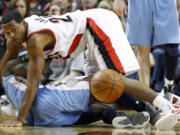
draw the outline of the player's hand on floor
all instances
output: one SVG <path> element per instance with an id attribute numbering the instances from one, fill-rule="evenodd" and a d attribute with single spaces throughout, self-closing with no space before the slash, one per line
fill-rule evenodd
<path id="1" fill-rule="evenodd" d="M 13 120 L 7 120 L 3 122 L 0 122 L 0 127 L 21 127 L 23 125 L 22 122 L 16 119 L 11 119 Z"/>

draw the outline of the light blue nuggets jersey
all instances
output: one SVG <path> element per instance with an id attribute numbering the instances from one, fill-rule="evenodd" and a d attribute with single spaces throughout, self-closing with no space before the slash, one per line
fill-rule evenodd
<path id="1" fill-rule="evenodd" d="M 47 85 L 45 86 L 41 84 L 39 84 L 39 88 L 33 104 L 27 118 L 28 124 L 32 125 L 41 126 L 45 125 L 52 126 L 73 125 L 80 117 L 82 112 L 86 112 L 88 108 L 89 100 L 89 83 L 85 81 L 79 81 L 75 86 L 71 87 L 67 86 L 64 84 L 60 85 L 56 87 L 55 85 Z M 26 86 L 22 81 L 18 81 L 21 80 L 27 81 L 23 78 L 18 76 L 18 78 L 13 75 L 7 77 L 3 77 L 3 84 L 8 98 L 12 103 L 15 109 L 18 110 L 20 109 Z"/>

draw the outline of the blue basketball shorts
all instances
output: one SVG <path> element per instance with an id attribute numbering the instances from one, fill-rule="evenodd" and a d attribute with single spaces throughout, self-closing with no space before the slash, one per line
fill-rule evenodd
<path id="1" fill-rule="evenodd" d="M 168 44 L 179 44 L 179 25 L 177 12 L 176 7 L 176 1 L 174 0 L 129 0 L 128 9 L 128 17 L 126 30 L 127 38 L 131 45 L 155 46 L 157 45 Z"/>

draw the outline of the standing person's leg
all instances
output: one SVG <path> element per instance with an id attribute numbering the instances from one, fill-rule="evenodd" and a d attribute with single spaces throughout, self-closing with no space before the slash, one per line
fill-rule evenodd
<path id="1" fill-rule="evenodd" d="M 173 84 L 174 82 L 176 69 L 178 61 L 178 44 L 169 44 L 165 46 L 165 83 L 164 90 L 165 92 L 170 91 L 168 92 L 173 92 L 173 88 L 174 88 Z"/>
<path id="2" fill-rule="evenodd" d="M 172 88 L 175 74 L 175 70 L 177 65 L 178 49 L 178 44 L 180 43 L 179 36 L 179 28 L 178 15 L 176 7 L 176 1 L 174 0 L 167 0 L 167 2 L 165 4 L 163 0 L 159 0 L 154 2 L 154 17 L 153 15 L 154 21 L 154 35 L 153 44 L 154 46 L 159 45 L 163 46 L 165 50 L 165 85 L 164 90 L 166 91 L 170 91 L 174 88 Z"/>
<path id="3" fill-rule="evenodd" d="M 164 77 L 164 59 L 165 53 L 164 49 L 160 48 L 154 48 L 152 52 L 152 54 L 154 58 L 155 63 L 153 67 L 153 69 L 151 81 L 151 88 L 158 92 L 160 92 L 161 91 L 163 87 Z"/>
<path id="4" fill-rule="evenodd" d="M 151 47 L 147 46 L 143 46 L 139 45 L 138 47 L 137 58 L 138 61 L 140 66 L 140 69 L 138 73 L 139 77 L 139 80 L 143 82 L 148 86 L 150 85 L 150 60 L 149 56 Z"/>
<path id="5" fill-rule="evenodd" d="M 143 1 L 133 0 L 129 0 L 128 7 L 128 15 L 126 31 L 128 40 L 129 41 L 131 45 L 137 45 L 138 47 L 137 55 L 137 59 L 139 63 L 140 67 L 140 69 L 138 73 L 139 77 L 139 80 L 146 84 L 148 87 L 150 84 L 150 60 L 149 55 L 151 47 L 153 34 L 153 26 L 152 22 L 153 10 L 152 5 L 153 5 L 152 1 L 145 0 Z"/>
<path id="6" fill-rule="evenodd" d="M 163 66 L 164 66 L 165 70 L 164 79 L 165 77 L 164 82 L 164 88 L 161 89 L 161 94 L 173 104 L 179 105 L 180 98 L 174 94 L 173 95 L 174 91 L 174 81 L 175 77 L 176 69 L 178 62 L 178 45 L 176 44 L 166 44 L 168 45 L 164 45 L 165 54 L 164 55 L 165 62 Z"/>

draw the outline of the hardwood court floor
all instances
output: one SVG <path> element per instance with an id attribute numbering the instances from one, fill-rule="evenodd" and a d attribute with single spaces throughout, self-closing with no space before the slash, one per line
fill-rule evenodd
<path id="1" fill-rule="evenodd" d="M 31 126 L 18 127 L 10 128 L 6 127 L 0 128 L 0 135 L 180 135 L 180 124 L 178 125 L 176 125 L 176 127 L 169 131 L 158 131 L 153 127 L 149 124 L 148 126 L 143 129 L 116 129 L 114 128 L 110 125 L 104 124 L 103 121 L 98 121 L 98 122 L 90 124 L 90 125 L 79 126 L 65 127 L 29 127 Z M 5 114 L 0 111 L 0 121 L 7 120 L 12 118 L 16 118 L 14 116 L 10 116 Z"/>

